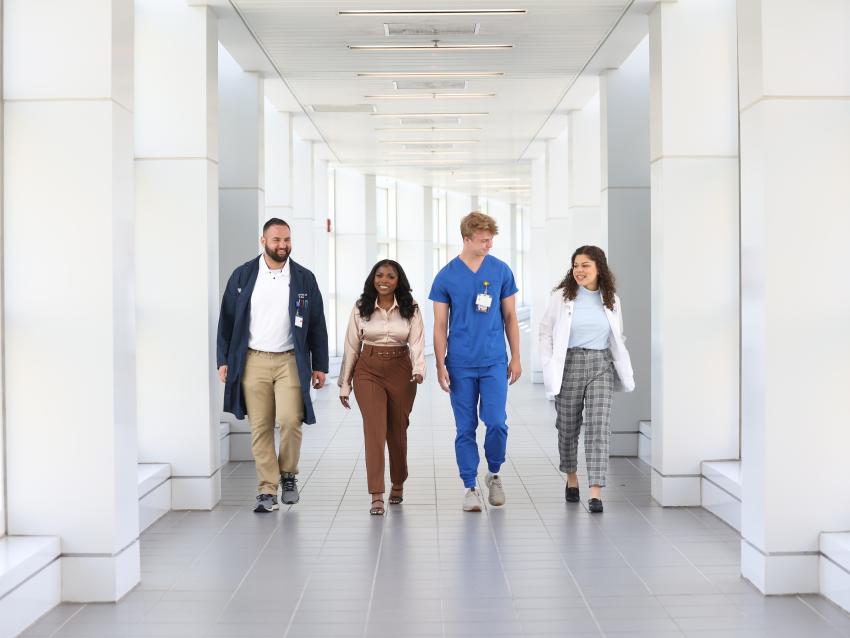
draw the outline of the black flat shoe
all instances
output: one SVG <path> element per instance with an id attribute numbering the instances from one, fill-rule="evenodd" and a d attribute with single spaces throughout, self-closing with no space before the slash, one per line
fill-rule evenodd
<path id="1" fill-rule="evenodd" d="M 601 500 L 597 498 L 591 498 L 588 503 L 589 511 L 592 513 L 599 513 L 603 512 L 603 504 Z"/>
<path id="2" fill-rule="evenodd" d="M 565 496 L 566 502 L 571 502 L 575 503 L 580 502 L 579 487 L 571 487 L 567 486 L 565 492 Z"/>

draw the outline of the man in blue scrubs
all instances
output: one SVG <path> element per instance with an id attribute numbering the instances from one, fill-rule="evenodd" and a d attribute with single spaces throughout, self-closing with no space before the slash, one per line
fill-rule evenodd
<path id="1" fill-rule="evenodd" d="M 519 332 L 515 306 L 516 283 L 509 265 L 488 254 L 499 229 L 494 219 L 480 212 L 472 212 L 461 221 L 462 253 L 450 261 L 435 277 L 429 296 L 434 303 L 434 346 L 439 384 L 444 391 L 449 392 L 456 423 L 455 451 L 460 475 L 466 489 L 463 502 L 464 511 L 481 512 L 482 506 L 476 486 L 479 457 L 476 434 L 479 417 L 486 425 L 484 448 L 488 469 L 485 481 L 489 503 L 495 506 L 504 505 L 505 496 L 499 472 L 504 461 L 507 437 L 506 410 L 507 387 L 521 376 Z M 510 363 L 506 354 L 505 334 L 510 347 Z"/>

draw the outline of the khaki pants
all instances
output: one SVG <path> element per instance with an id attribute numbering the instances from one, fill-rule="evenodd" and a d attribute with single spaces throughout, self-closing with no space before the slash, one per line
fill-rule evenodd
<path id="1" fill-rule="evenodd" d="M 364 345 L 363 350 L 355 366 L 353 377 L 353 391 L 363 418 L 366 469 L 368 491 L 372 494 L 382 494 L 385 490 L 385 448 L 389 454 L 390 475 L 393 484 L 400 488 L 408 477 L 407 454 L 407 430 L 416 392 L 416 384 L 410 381 L 412 374 L 412 366 L 407 348 Z"/>
<path id="2" fill-rule="evenodd" d="M 302 423 L 304 415 L 304 407 L 294 351 L 275 353 L 260 352 L 248 349 L 242 384 L 252 435 L 252 451 L 255 461 L 259 485 L 258 493 L 277 494 L 280 475 L 285 472 L 297 474 L 302 436 Z M 275 453 L 274 431 L 275 421 L 280 425 L 280 454 Z"/>

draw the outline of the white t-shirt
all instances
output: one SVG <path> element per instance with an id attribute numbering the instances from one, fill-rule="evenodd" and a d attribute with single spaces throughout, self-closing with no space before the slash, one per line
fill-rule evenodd
<path id="1" fill-rule="evenodd" d="M 285 352 L 294 348 L 294 341 L 292 333 L 289 310 L 290 282 L 291 275 L 289 258 L 281 269 L 269 270 L 263 255 L 260 255 L 258 276 L 251 297 L 251 303 L 248 345 L 251 349 L 268 352 Z"/>

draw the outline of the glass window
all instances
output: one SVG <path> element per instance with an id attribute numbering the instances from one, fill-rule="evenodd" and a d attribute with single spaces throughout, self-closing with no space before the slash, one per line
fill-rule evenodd
<path id="1" fill-rule="evenodd" d="M 389 236 L 388 204 L 389 192 L 387 188 L 378 187 L 376 195 L 376 227 L 377 239 L 379 242 L 388 240 Z"/>
<path id="2" fill-rule="evenodd" d="M 448 259 L 447 219 L 447 196 L 445 192 L 441 192 L 439 197 L 438 218 L 438 231 L 436 239 L 439 251 L 439 263 L 441 268 L 447 263 Z"/>

